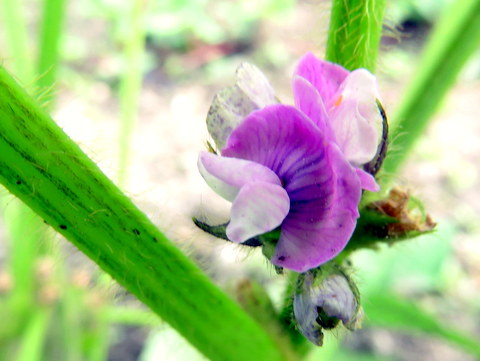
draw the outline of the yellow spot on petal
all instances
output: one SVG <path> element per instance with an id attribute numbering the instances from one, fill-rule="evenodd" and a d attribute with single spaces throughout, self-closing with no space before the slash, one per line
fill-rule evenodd
<path id="1" fill-rule="evenodd" d="M 334 104 L 335 106 L 339 106 L 341 103 L 343 99 L 343 97 L 341 94 Z"/>

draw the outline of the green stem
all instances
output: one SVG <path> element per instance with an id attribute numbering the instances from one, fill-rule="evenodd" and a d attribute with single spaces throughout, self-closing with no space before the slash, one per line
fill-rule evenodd
<path id="1" fill-rule="evenodd" d="M 65 11 L 65 0 L 44 0 L 43 5 L 43 13 L 40 33 L 37 72 L 38 76 L 37 85 L 43 93 L 41 101 L 47 103 L 53 99 L 52 87 L 55 83 L 59 57 L 60 53 L 59 48 Z"/>
<path id="2" fill-rule="evenodd" d="M 4 24 L 4 29 L 7 48 L 14 72 L 17 77 L 27 84 L 33 79 L 34 72 L 33 68 L 32 55 L 29 49 L 27 30 L 25 19 L 21 9 L 22 3 L 21 1 L 1 0 L 2 10 L 0 13 L 1 19 Z"/>
<path id="3" fill-rule="evenodd" d="M 118 177 L 118 184 L 122 185 L 126 179 L 129 162 L 130 146 L 132 135 L 137 119 L 138 99 L 142 81 L 142 66 L 144 50 L 145 37 L 143 17 L 146 5 L 146 0 L 135 0 L 132 4 L 132 10 L 128 13 L 130 16 L 129 22 L 130 24 L 129 35 L 124 44 L 124 67 L 121 79 L 119 94 L 121 125 L 119 137 L 119 154 Z"/>
<path id="4" fill-rule="evenodd" d="M 333 0 L 330 21 L 326 54 L 326 59 L 339 64 L 350 70 L 361 68 L 365 68 L 373 72 L 375 68 L 381 34 L 385 4 L 386 0 Z"/>
<path id="5" fill-rule="evenodd" d="M 215 286 L 208 278 L 155 227 L 152 223 L 99 169 L 20 88 L 4 69 L 0 68 L 0 181 L 15 195 L 23 201 L 120 283 L 169 323 L 204 354 L 214 360 L 284 360 L 283 356 L 270 336 L 236 304 Z"/>
<path id="6" fill-rule="evenodd" d="M 102 317 L 111 324 L 118 324 L 140 326 L 158 326 L 162 324 L 162 321 L 154 314 L 150 311 L 132 308 L 117 306 L 112 306 L 106 307 L 102 310 Z"/>
<path id="7" fill-rule="evenodd" d="M 467 60 L 480 44 L 480 0 L 475 0 L 454 1 L 450 9 L 446 10 L 442 18 L 436 27 L 426 48 L 415 76 L 409 86 L 404 97 L 392 119 L 390 152 L 383 165 L 383 172 L 386 176 L 385 181 L 391 180 L 393 176 L 408 155 L 416 141 L 423 132 L 432 116 L 445 95 L 454 82 L 458 74 Z"/>
<path id="8" fill-rule="evenodd" d="M 24 334 L 21 343 L 20 351 L 16 359 L 18 361 L 40 361 L 43 359 L 42 355 L 46 337 L 48 333 L 49 322 L 51 313 L 51 309 L 40 307 L 35 312 L 29 320 Z"/>
<path id="9" fill-rule="evenodd" d="M 8 266 L 14 282 L 14 286 L 9 295 L 9 300 L 10 304 L 9 311 L 21 319 L 24 317 L 29 318 L 36 301 L 37 284 L 36 269 L 37 261 L 41 254 L 45 252 L 45 226 L 40 218 L 30 209 L 20 202 L 12 202 L 11 199 L 7 207 L 6 199 L 2 199 L 2 206 L 5 206 L 5 224 L 8 231 L 9 249 Z"/>

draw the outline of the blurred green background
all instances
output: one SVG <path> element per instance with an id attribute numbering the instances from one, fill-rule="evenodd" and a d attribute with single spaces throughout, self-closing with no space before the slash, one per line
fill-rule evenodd
<path id="1" fill-rule="evenodd" d="M 196 169 L 196 157 L 208 138 L 204 121 L 213 93 L 234 81 L 234 70 L 241 61 L 253 62 L 266 72 L 283 102 L 291 102 L 290 77 L 296 60 L 308 50 L 323 55 L 329 16 L 329 1 L 257 0 L 253 1 L 209 0 L 70 0 L 0 0 L 0 60 L 111 178 L 117 181 L 144 211 L 219 284 L 231 290 L 239 280 L 248 277 L 259 281 L 278 303 L 285 281 L 266 265 L 258 251 L 254 252 L 211 238 L 194 227 L 190 217 L 202 215 L 213 223 L 228 219 L 228 205 L 205 186 Z M 336 332 L 328 337 L 324 347 L 313 352 L 308 360 L 474 360 L 480 356 L 480 186 L 480 125 L 476 111 L 480 92 L 480 55 L 477 51 L 466 67 L 396 182 L 422 201 L 439 226 L 435 233 L 377 251 L 361 251 L 353 259 L 366 313 L 365 328 L 354 333 Z M 30 212 L 2 188 L 0 204 L 0 361 L 200 360 L 204 359 L 172 330 Z M 388 5 L 377 71 L 387 113 L 392 113 L 412 76 L 426 40 L 438 17 L 452 0 L 391 0 Z"/>

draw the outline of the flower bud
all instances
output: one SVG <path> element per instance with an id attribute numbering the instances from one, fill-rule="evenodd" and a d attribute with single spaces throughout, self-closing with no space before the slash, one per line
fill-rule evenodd
<path id="1" fill-rule="evenodd" d="M 336 267 L 322 267 L 300 275 L 297 286 L 297 292 L 294 296 L 293 306 L 294 314 L 300 332 L 315 345 L 321 346 L 323 341 L 323 329 L 331 329 L 336 328 L 340 321 L 350 330 L 354 330 L 360 327 L 363 316 L 363 312 L 360 305 L 358 289 L 349 277 L 340 268 Z"/>

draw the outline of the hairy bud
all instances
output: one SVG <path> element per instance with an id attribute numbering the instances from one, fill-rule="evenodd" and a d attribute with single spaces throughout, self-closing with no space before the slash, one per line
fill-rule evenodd
<path id="1" fill-rule="evenodd" d="M 336 328 L 340 321 L 350 330 L 354 330 L 360 327 L 363 316 L 363 312 L 360 305 L 358 289 L 345 272 L 338 267 L 322 267 L 303 274 L 299 277 L 296 294 L 294 296 L 293 306 L 294 314 L 298 327 L 302 334 L 314 344 L 321 346 L 323 341 L 323 329 L 331 329 Z"/>

